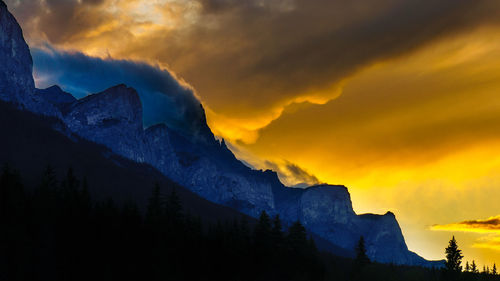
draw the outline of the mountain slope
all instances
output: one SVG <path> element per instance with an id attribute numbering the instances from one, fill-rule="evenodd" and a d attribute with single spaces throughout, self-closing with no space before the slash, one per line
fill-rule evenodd
<path id="1" fill-rule="evenodd" d="M 35 90 L 31 76 L 31 57 L 19 26 L 4 4 L 0 4 L 0 49 L 2 61 L 0 75 L 0 99 L 13 103 L 19 108 L 55 117 L 52 127 L 60 131 L 62 136 L 70 137 L 78 144 L 82 143 L 81 138 L 104 146 L 113 153 L 102 150 L 102 155 L 108 155 L 114 164 L 121 166 L 148 164 L 157 169 L 160 173 L 151 169 L 149 176 L 143 178 L 167 177 L 210 201 L 228 206 L 256 218 L 262 210 L 272 215 L 280 214 L 286 225 L 300 219 L 308 229 L 340 248 L 350 251 L 361 236 L 365 237 L 369 257 L 380 262 L 415 265 L 433 265 L 422 258 L 408 250 L 395 216 L 391 212 L 384 215 L 356 215 L 353 210 L 349 194 L 346 187 L 322 185 L 299 190 L 283 186 L 274 172 L 252 170 L 236 159 L 224 142 L 217 141 L 206 123 L 204 115 L 190 125 L 197 128 L 191 135 L 170 128 L 163 123 L 144 130 L 142 126 L 142 105 L 136 91 L 124 85 L 118 85 L 96 94 L 70 102 L 66 94 L 54 87 L 49 95 L 44 95 L 44 90 Z M 42 140 L 32 135 L 32 143 L 26 144 L 43 150 L 42 145 L 50 145 L 51 139 Z M 144 197 L 144 191 L 123 189 L 128 193 L 109 192 L 115 196 L 124 196 L 129 193 Z M 85 163 L 85 154 L 78 154 L 65 160 Z M 21 144 L 9 143 L 13 150 L 23 155 Z M 115 160 L 114 153 L 133 161 Z M 15 161 L 15 155 L 5 154 L 6 161 Z M 42 153 L 43 159 L 50 160 L 49 155 Z M 36 157 L 41 152 L 34 150 L 32 157 Z M 106 161 L 97 155 L 95 161 Z M 106 195 L 106 187 L 98 191 Z M 52 154 L 59 154 L 54 148 Z M 20 128 L 8 128 L 15 131 Z M 117 182 L 120 177 L 113 177 Z M 123 182 L 124 186 L 132 187 Z M 42 129 L 39 134 L 44 134 Z"/>

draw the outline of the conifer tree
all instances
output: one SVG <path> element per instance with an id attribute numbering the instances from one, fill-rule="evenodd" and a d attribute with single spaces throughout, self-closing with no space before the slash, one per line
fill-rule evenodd
<path id="1" fill-rule="evenodd" d="M 266 244 L 266 245 L 270 242 L 271 230 L 271 224 L 270 219 L 268 215 L 265 211 L 262 211 L 260 217 L 259 216 L 259 221 L 255 228 L 254 233 L 255 231 L 254 237 L 255 235 L 255 242 L 258 244 Z"/>
<path id="2" fill-rule="evenodd" d="M 470 266 L 468 262 L 469 261 L 466 261 L 465 272 L 470 272 Z"/>
<path id="3" fill-rule="evenodd" d="M 84 177 L 82 183 L 82 189 L 79 196 L 79 202 L 83 212 L 85 212 L 85 214 L 88 214 L 90 212 L 91 206 L 91 197 L 88 185 L 87 177 Z"/>
<path id="4" fill-rule="evenodd" d="M 497 270 L 496 265 L 494 262 L 491 273 L 493 275 L 497 275 Z"/>
<path id="5" fill-rule="evenodd" d="M 15 222 L 21 219 L 23 219 L 26 206 L 26 197 L 24 191 L 24 187 L 21 182 L 21 177 L 17 172 L 12 170 L 7 164 L 5 166 L 0 177 L 0 220 L 7 218 L 12 222 Z"/>
<path id="6" fill-rule="evenodd" d="M 146 220 L 150 223 L 159 223 L 160 220 L 162 215 L 162 201 L 160 191 L 160 187 L 158 183 L 156 183 L 153 189 L 151 197 L 149 199 L 147 207 L 146 216 Z"/>
<path id="7" fill-rule="evenodd" d="M 471 264 L 471 272 L 474 273 L 479 273 L 477 266 L 474 260 L 473 260 Z"/>
<path id="8" fill-rule="evenodd" d="M 175 188 L 173 188 L 168 198 L 166 206 L 166 212 L 169 220 L 176 225 L 180 225 L 183 220 L 183 214 L 182 205 L 179 197 Z"/>
<path id="9" fill-rule="evenodd" d="M 273 226 L 271 232 L 273 243 L 276 245 L 282 242 L 283 238 L 283 234 L 281 221 L 279 215 L 276 215 L 273 220 Z"/>
<path id="10" fill-rule="evenodd" d="M 49 164 L 44 171 L 42 175 L 42 178 L 41 183 L 37 191 L 40 195 L 43 194 L 42 196 L 44 196 L 50 192 L 54 191 L 57 186 L 57 181 L 54 170 L 53 169 Z"/>
<path id="11" fill-rule="evenodd" d="M 355 264 L 360 267 L 370 263 L 370 259 L 368 257 L 366 253 L 365 241 L 363 236 L 361 236 L 358 242 L 356 249 L 356 255 Z"/>
<path id="12" fill-rule="evenodd" d="M 288 242 L 294 251 L 302 251 L 306 248 L 308 243 L 307 234 L 305 227 L 302 225 L 300 221 L 297 221 L 291 225 L 289 229 L 289 232 L 287 238 Z"/>
<path id="13" fill-rule="evenodd" d="M 240 221 L 240 227 L 239 225 L 241 236 L 242 238 L 244 243 L 247 244 L 250 242 L 251 233 L 247 217 L 243 215 Z"/>
<path id="14" fill-rule="evenodd" d="M 453 236 L 449 243 L 448 247 L 445 250 L 446 255 L 446 259 L 445 266 L 448 271 L 453 272 L 461 272 L 462 270 L 461 261 L 463 257 L 462 252 L 458 247 L 457 242 L 454 236 Z"/>

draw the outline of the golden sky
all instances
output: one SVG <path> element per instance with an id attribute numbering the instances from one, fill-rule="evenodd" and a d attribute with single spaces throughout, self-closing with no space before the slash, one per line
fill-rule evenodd
<path id="1" fill-rule="evenodd" d="M 31 46 L 51 45 L 61 49 L 79 51 L 93 56 L 144 61 L 167 69 L 194 88 L 206 110 L 210 126 L 215 133 L 229 141 L 237 156 L 258 168 L 272 168 L 279 171 L 283 181 L 288 184 L 323 182 L 348 185 L 357 213 L 395 211 L 410 249 L 430 259 L 442 259 L 448 239 L 454 234 L 468 261 L 475 259 L 478 264 L 500 262 L 500 89 L 500 3 L 495 0 L 448 0 L 438 1 L 406 0 L 355 1 L 345 0 L 131 0 L 7 0 L 7 4 L 19 21 Z"/>

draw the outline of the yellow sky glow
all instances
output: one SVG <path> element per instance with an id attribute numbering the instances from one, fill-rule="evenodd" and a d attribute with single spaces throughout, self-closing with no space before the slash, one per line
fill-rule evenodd
<path id="1" fill-rule="evenodd" d="M 375 33 L 377 20 L 394 1 L 381 1 L 376 4 L 356 5 L 347 1 L 324 1 L 330 8 L 318 9 L 321 5 L 309 5 L 303 1 L 280 1 L 268 6 L 261 0 L 259 8 L 265 11 L 258 21 L 250 21 L 242 11 L 246 7 L 219 9 L 216 4 L 208 11 L 203 11 L 203 4 L 211 1 L 182 0 L 145 1 L 103 0 L 101 4 L 75 8 L 70 20 L 76 24 L 66 27 L 51 18 L 45 19 L 43 15 L 49 12 L 47 5 L 40 5 L 38 18 L 30 16 L 33 11 L 12 0 L 13 13 L 20 19 L 28 41 L 33 47 L 48 41 L 59 48 L 77 50 L 95 56 L 146 61 L 170 70 L 191 85 L 204 104 L 209 124 L 214 133 L 230 142 L 237 157 L 259 168 L 270 168 L 270 164 L 278 165 L 283 181 L 291 185 L 301 181 L 285 167 L 290 164 L 297 165 L 321 182 L 346 185 L 349 189 L 356 213 L 394 211 L 410 249 L 430 259 L 442 259 L 448 240 L 455 235 L 468 261 L 475 259 L 478 264 L 500 263 L 500 238 L 487 231 L 466 228 L 456 222 L 488 218 L 500 214 L 500 50 L 500 26 L 496 23 L 497 13 L 488 21 L 487 11 L 499 7 L 498 2 L 484 1 L 473 10 L 456 8 L 457 15 L 466 10 L 468 17 L 440 18 L 421 33 L 410 23 L 407 32 L 395 25 L 385 26 L 381 33 Z M 289 14 L 304 19 L 316 12 L 315 21 L 290 20 Z M 447 33 L 453 25 L 466 25 L 469 19 L 471 27 L 461 27 Z M 92 16 L 92 26 L 83 24 Z M 292 25 L 292 31 L 286 29 L 284 23 Z M 391 18 L 384 17 L 382 22 L 390 22 Z M 256 13 L 253 6 L 247 13 Z M 344 27 L 348 32 L 337 32 Z M 338 41 L 327 41 L 336 36 Z M 335 5 L 348 5 L 341 9 Z M 329 35 L 325 40 L 321 32 Z M 316 44 L 314 38 L 323 39 Z"/>

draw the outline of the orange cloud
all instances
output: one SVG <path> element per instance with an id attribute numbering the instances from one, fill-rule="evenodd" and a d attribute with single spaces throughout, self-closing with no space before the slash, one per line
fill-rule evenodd
<path id="1" fill-rule="evenodd" d="M 246 142 L 254 142 L 259 131 L 281 116 L 286 107 L 298 102 L 323 104 L 338 97 L 342 82 L 364 69 L 376 63 L 408 54 L 439 39 L 447 38 L 487 25 L 497 25 L 500 6 L 496 0 L 464 1 L 449 0 L 423 2 L 418 0 L 398 1 L 393 0 L 352 2 L 348 1 L 310 0 L 237 1 L 233 0 L 158 0 L 154 1 L 96 0 L 9 0 L 8 4 L 21 23 L 30 42 L 35 45 L 46 41 L 59 47 L 79 50 L 91 55 L 108 56 L 118 59 L 136 59 L 158 64 L 173 71 L 190 83 L 202 98 L 206 108 L 212 109 L 211 124 L 223 137 Z"/>
<path id="2" fill-rule="evenodd" d="M 439 231 L 459 231 L 464 232 L 487 233 L 500 233 L 500 215 L 492 217 L 482 220 L 471 220 L 463 221 L 458 223 L 454 223 L 441 225 L 434 225 L 429 229 Z"/>

